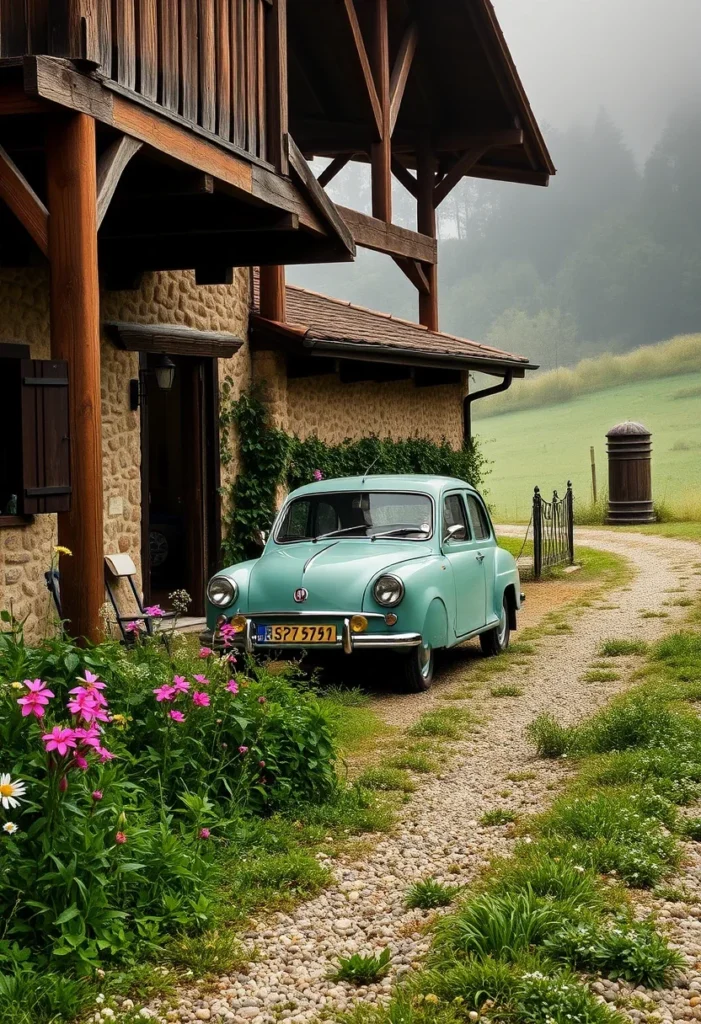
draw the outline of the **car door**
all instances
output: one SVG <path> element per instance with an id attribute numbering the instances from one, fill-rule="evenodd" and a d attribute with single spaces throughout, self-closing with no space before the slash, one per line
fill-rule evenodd
<path id="1" fill-rule="evenodd" d="M 470 524 L 473 537 L 475 541 L 476 555 L 481 561 L 485 574 L 485 624 L 498 617 L 495 607 L 494 597 L 496 544 L 490 519 L 485 507 L 480 497 L 473 493 L 467 493 L 466 498 Z"/>
<path id="2" fill-rule="evenodd" d="M 463 636 L 484 626 L 486 601 L 485 584 L 485 573 L 482 559 L 478 557 L 476 541 L 473 536 L 467 514 L 464 495 L 459 492 L 449 492 L 444 496 L 442 515 L 442 538 L 443 552 L 451 568 L 455 589 L 455 632 L 457 636 Z"/>

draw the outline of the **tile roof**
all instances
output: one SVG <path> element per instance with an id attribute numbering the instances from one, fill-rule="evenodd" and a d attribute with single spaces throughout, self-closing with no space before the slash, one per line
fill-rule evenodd
<path id="1" fill-rule="evenodd" d="M 477 364 L 481 361 L 529 365 L 529 358 L 443 332 L 433 332 L 420 325 L 386 313 L 371 310 L 345 300 L 330 297 L 296 285 L 286 285 L 286 319 L 289 326 L 305 329 L 307 339 L 311 341 L 362 344 L 392 348 L 417 355 L 450 358 Z M 257 279 L 255 289 L 257 300 Z"/>

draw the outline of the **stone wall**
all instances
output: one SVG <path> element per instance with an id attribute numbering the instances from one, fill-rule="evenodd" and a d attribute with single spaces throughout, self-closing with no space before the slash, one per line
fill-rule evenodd
<path id="1" fill-rule="evenodd" d="M 354 384 L 341 384 L 337 376 L 292 379 L 288 382 L 287 415 L 290 430 L 304 437 L 315 434 L 328 443 L 338 443 L 347 438 L 358 439 L 372 433 L 397 439 L 418 435 L 438 442 L 444 437 L 456 448 L 462 444 L 463 417 L 462 400 L 466 392 L 466 384 L 417 388 L 412 381 L 385 383 L 366 382 Z"/>
<path id="2" fill-rule="evenodd" d="M 105 552 L 129 552 L 139 567 L 141 539 L 140 434 L 139 413 L 129 409 L 129 380 L 138 376 L 138 354 L 120 351 L 106 336 L 101 339 L 102 381 L 104 514 Z M 198 329 L 227 332 L 246 338 L 248 315 L 248 270 L 238 270 L 233 286 L 197 287 L 192 272 L 147 274 L 140 291 L 103 293 L 102 300 L 102 319 L 150 323 L 173 323 Z M 16 617 L 26 619 L 27 637 L 34 638 L 53 628 L 53 609 L 44 582 L 44 573 L 50 565 L 56 538 L 56 516 L 37 516 L 31 525 L 0 529 L 0 608 L 12 606 Z M 29 344 L 32 358 L 50 359 L 48 275 L 41 270 L 0 270 L 0 341 Z M 233 398 L 250 383 L 251 369 L 247 345 L 229 360 L 220 360 L 220 379 L 231 378 Z M 222 471 L 224 486 L 237 474 L 236 457 Z"/>

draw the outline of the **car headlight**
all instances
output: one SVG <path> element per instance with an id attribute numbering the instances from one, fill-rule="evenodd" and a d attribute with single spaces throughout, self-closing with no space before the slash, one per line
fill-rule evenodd
<path id="1" fill-rule="evenodd" d="M 378 604 L 384 607 L 393 607 L 399 604 L 403 598 L 405 590 L 404 585 L 398 577 L 391 575 L 382 575 L 375 583 L 373 589 L 374 598 Z"/>
<path id="2" fill-rule="evenodd" d="M 211 604 L 219 608 L 224 608 L 230 606 L 236 599 L 238 595 L 238 587 L 235 581 L 223 576 L 215 576 L 210 581 L 207 588 L 207 597 Z"/>

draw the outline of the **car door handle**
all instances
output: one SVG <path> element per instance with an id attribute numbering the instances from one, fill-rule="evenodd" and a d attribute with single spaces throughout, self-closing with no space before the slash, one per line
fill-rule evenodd
<path id="1" fill-rule="evenodd" d="M 478 552 L 475 557 L 476 557 L 477 561 L 481 563 L 484 561 L 485 555 L 480 552 Z"/>

